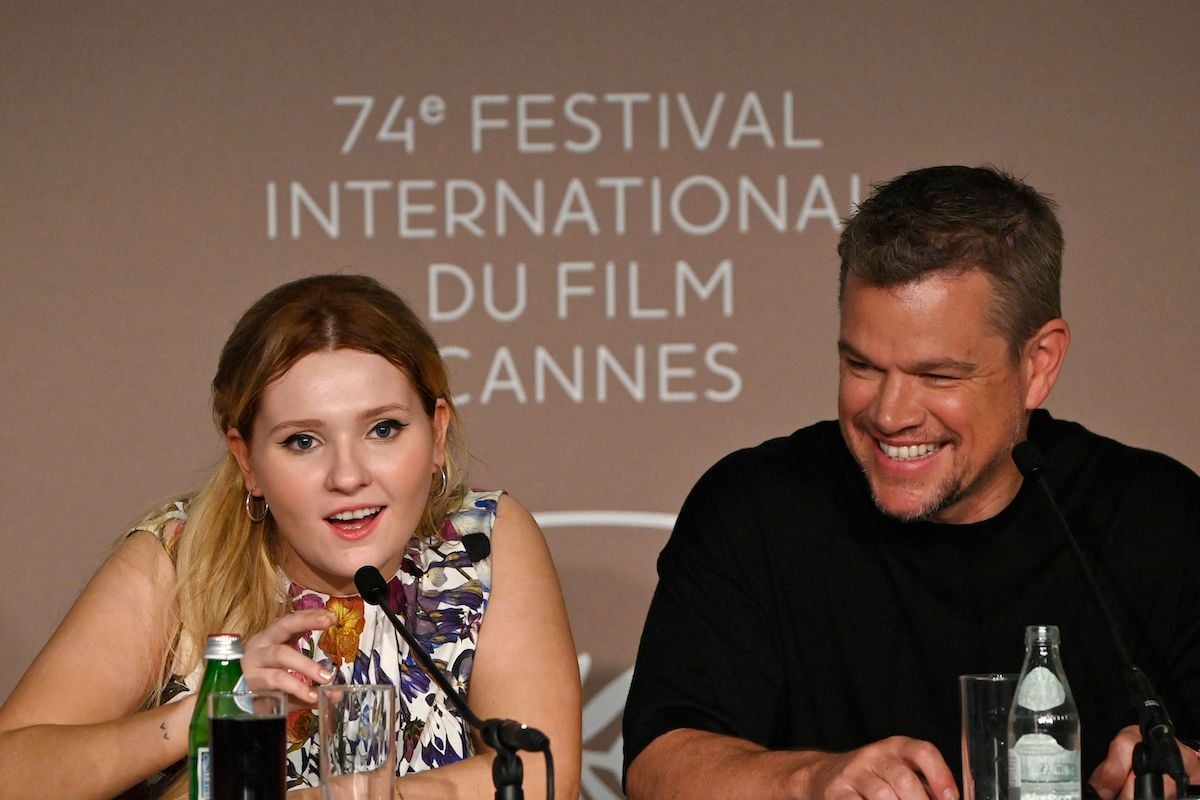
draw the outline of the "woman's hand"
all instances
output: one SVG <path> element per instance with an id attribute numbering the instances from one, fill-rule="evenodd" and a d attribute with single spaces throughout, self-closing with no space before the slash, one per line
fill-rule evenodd
<path id="1" fill-rule="evenodd" d="M 270 689 L 285 691 L 301 702 L 310 706 L 317 701 L 317 693 L 311 684 L 325 684 L 334 676 L 316 662 L 300 653 L 294 644 L 302 634 L 330 626 L 335 622 L 335 614 L 325 609 L 307 609 L 288 613 L 246 641 L 242 663 L 243 673 L 250 688 L 255 690 Z"/>

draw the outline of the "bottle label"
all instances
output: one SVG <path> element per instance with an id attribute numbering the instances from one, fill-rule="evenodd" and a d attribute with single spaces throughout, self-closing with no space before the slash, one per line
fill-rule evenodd
<path id="1" fill-rule="evenodd" d="M 1021 682 L 1016 697 L 1018 705 L 1034 711 L 1043 711 L 1062 705 L 1066 698 L 1066 690 L 1062 683 L 1052 671 L 1043 666 L 1037 666 L 1028 673 Z"/>
<path id="2" fill-rule="evenodd" d="M 248 714 L 253 714 L 255 710 L 250 697 L 240 696 L 243 693 L 251 691 L 243 674 L 231 690 L 231 691 L 238 694 L 239 696 L 235 696 L 234 701 L 238 708 L 242 711 Z"/>
<path id="3" fill-rule="evenodd" d="M 1050 734 L 1031 733 L 1020 736 L 1009 754 L 1009 781 L 1012 788 L 1020 787 L 1022 800 L 1033 798 L 1077 798 L 1081 796 L 1079 751 L 1065 750 Z"/>
<path id="4" fill-rule="evenodd" d="M 196 750 L 197 778 L 197 794 L 198 800 L 211 800 L 211 768 L 208 747 L 201 747 Z"/>

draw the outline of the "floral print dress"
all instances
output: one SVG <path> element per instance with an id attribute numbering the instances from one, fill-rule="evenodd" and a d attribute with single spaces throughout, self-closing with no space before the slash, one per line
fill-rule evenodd
<path id="1" fill-rule="evenodd" d="M 328 629 L 312 631 L 298 639 L 298 650 L 335 674 L 333 682 L 351 684 L 387 684 L 397 686 L 397 776 L 461 761 L 474 753 L 468 726 L 434 682 L 425 673 L 379 607 L 366 605 L 360 596 L 330 596 L 293 583 L 280 573 L 284 591 L 293 610 L 325 607 L 336 614 L 336 622 Z M 491 589 L 491 557 L 473 563 L 463 537 L 481 534 L 490 538 L 500 494 L 496 492 L 469 492 L 458 508 L 445 519 L 438 542 L 410 539 L 398 573 L 389 581 L 391 607 L 456 689 L 465 693 L 470 680 L 477 637 Z M 319 752 L 316 711 L 305 709 L 290 712 L 288 720 L 288 788 L 319 785 Z M 150 531 L 161 539 L 171 519 L 186 524 L 187 501 L 180 501 L 132 529 Z M 187 678 L 172 677 L 163 695 L 175 700 L 195 690 L 203 673 L 203 663 Z M 181 534 L 181 525 L 168 536 Z"/>
<path id="2" fill-rule="evenodd" d="M 326 608 L 338 618 L 331 628 L 311 632 L 298 641 L 301 652 L 336 674 L 333 682 L 352 684 L 389 684 L 397 687 L 397 776 L 463 760 L 474 753 L 468 727 L 442 692 L 417 663 L 380 608 L 364 604 L 361 596 L 332 597 L 289 582 L 286 589 L 293 609 Z M 469 493 L 458 510 L 445 519 L 438 544 L 411 539 L 398 573 L 389 582 L 390 606 L 454 686 L 464 694 L 469 683 L 478 631 L 490 593 L 490 557 L 473 564 L 461 537 L 491 533 L 500 492 Z M 308 709 L 288 715 L 288 786 L 316 786 L 319 782 L 319 757 L 316 713 Z"/>

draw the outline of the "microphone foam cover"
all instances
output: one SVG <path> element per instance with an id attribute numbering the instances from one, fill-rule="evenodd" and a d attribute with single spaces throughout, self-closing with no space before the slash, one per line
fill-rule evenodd
<path id="1" fill-rule="evenodd" d="M 1039 478 L 1045 466 L 1044 457 L 1039 447 L 1033 442 L 1026 440 L 1015 445 L 1012 452 L 1012 458 L 1021 474 L 1027 478 Z"/>
<path id="2" fill-rule="evenodd" d="M 490 540 L 487 534 L 481 533 L 466 534 L 462 536 L 462 542 L 467 553 L 473 564 L 477 564 L 487 558 L 491 552 Z"/>
<path id="3" fill-rule="evenodd" d="M 387 584 L 382 575 L 376 567 L 371 565 L 366 565 L 357 570 L 354 579 L 355 585 L 364 601 L 372 605 L 382 605 L 389 595 Z"/>

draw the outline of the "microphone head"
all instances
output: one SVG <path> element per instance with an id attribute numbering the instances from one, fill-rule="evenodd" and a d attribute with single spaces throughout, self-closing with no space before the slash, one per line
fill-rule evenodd
<path id="1" fill-rule="evenodd" d="M 389 594 L 389 590 L 387 584 L 379 570 L 375 566 L 367 565 L 357 570 L 354 579 L 355 585 L 359 593 L 365 602 L 372 605 L 383 605 Z"/>
<path id="2" fill-rule="evenodd" d="M 1025 440 L 1015 445 L 1012 452 L 1012 458 L 1021 474 L 1026 478 L 1037 480 L 1041 478 L 1045 467 L 1045 459 L 1039 447 L 1031 441 Z"/>

